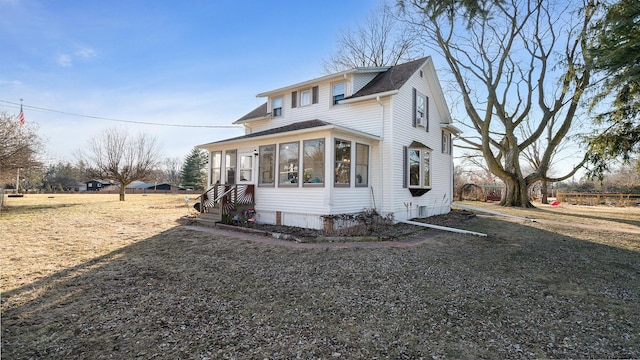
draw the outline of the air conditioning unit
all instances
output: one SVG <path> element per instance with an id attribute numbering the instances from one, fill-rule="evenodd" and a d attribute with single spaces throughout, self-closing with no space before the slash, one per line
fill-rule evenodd
<path id="1" fill-rule="evenodd" d="M 427 122 L 426 118 L 422 117 L 418 118 L 417 117 L 416 122 L 417 126 L 426 127 Z"/>

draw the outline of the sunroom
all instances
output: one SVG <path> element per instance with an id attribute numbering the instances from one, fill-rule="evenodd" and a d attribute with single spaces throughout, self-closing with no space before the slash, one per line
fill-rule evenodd
<path id="1" fill-rule="evenodd" d="M 209 188 L 207 192 L 204 213 L 221 221 L 231 218 L 250 206 L 255 213 L 255 221 L 262 223 L 304 227 L 323 229 L 322 215 L 357 212 L 366 207 L 371 207 L 371 194 L 372 154 L 376 153 L 373 148 L 379 146 L 379 137 L 319 120 L 310 120 L 198 146 L 209 152 Z"/>

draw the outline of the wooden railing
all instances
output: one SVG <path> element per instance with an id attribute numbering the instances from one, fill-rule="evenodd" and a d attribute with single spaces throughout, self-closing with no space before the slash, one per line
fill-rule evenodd
<path id="1" fill-rule="evenodd" d="M 214 185 L 201 194 L 200 209 L 201 213 L 206 213 L 219 212 L 221 220 L 227 218 L 235 212 L 240 211 L 253 206 L 254 202 L 254 195 L 255 185 L 240 185 L 236 184 L 230 185 L 225 184 L 223 185 Z"/>

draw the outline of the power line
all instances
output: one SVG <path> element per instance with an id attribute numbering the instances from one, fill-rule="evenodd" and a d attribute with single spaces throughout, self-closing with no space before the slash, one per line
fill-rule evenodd
<path id="1" fill-rule="evenodd" d="M 137 124 L 147 125 L 162 126 L 175 127 L 198 128 L 238 128 L 238 125 L 196 125 L 176 124 L 158 123 L 138 121 L 126 120 L 103 117 L 79 114 L 61 111 L 39 107 L 27 105 L 22 104 L 25 109 L 30 109 L 40 111 L 49 112 L 73 116 L 80 117 L 118 122 Z M 13 105 L 20 106 L 21 104 L 9 101 L 4 100 L 0 100 L 1 102 Z"/>

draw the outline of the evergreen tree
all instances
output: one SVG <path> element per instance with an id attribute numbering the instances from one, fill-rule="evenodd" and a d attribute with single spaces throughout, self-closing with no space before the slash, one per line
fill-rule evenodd
<path id="1" fill-rule="evenodd" d="M 193 148 L 190 154 L 186 156 L 182 170 L 182 185 L 192 187 L 196 190 L 204 190 L 207 177 L 206 171 L 206 166 L 208 162 L 207 152 L 201 149 Z"/>
<path id="2" fill-rule="evenodd" d="M 594 68 L 603 79 L 603 84 L 591 105 L 593 109 L 607 109 L 596 115 L 595 123 L 605 125 L 605 130 L 588 138 L 590 146 L 590 160 L 596 165 L 594 173 L 600 175 L 607 170 L 611 160 L 621 156 L 627 162 L 640 150 L 640 4 L 637 0 L 621 0 L 608 6 L 605 15 L 592 29 L 592 43 L 589 51 L 594 63 Z"/>

